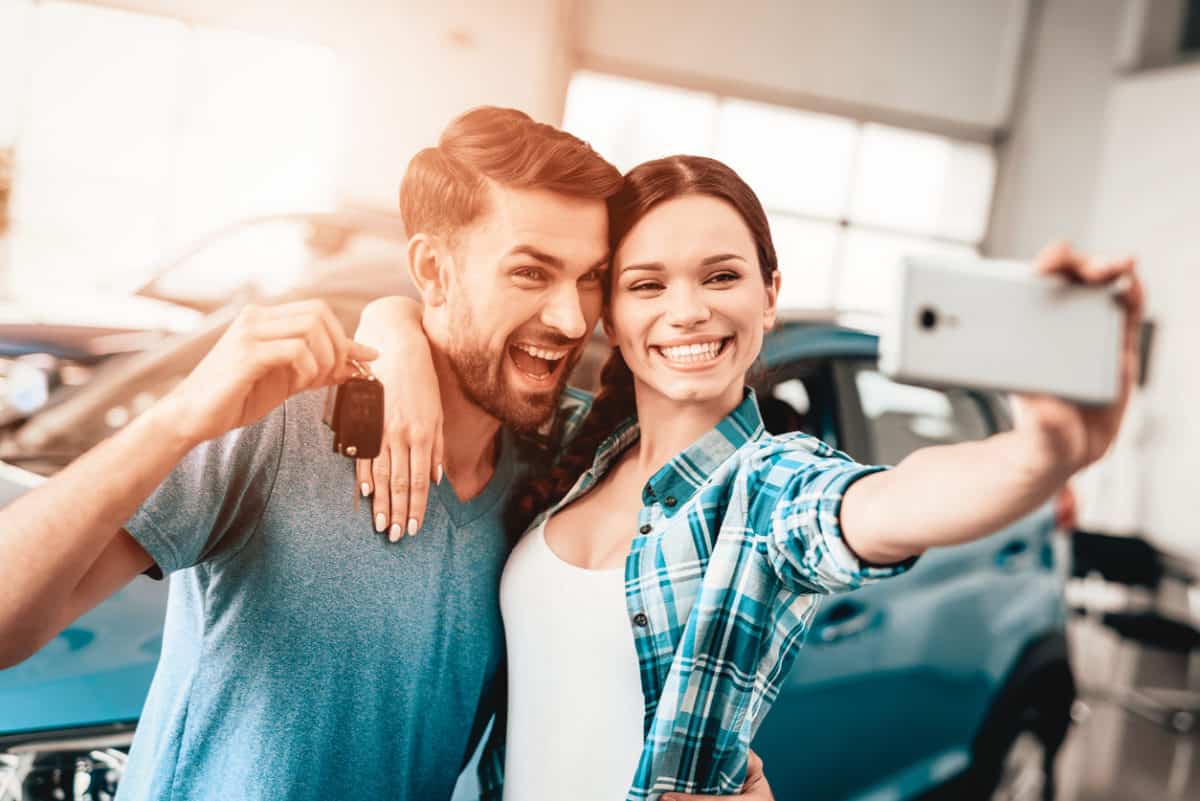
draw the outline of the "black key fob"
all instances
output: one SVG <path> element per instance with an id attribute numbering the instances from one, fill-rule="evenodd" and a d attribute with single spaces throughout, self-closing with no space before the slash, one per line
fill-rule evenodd
<path id="1" fill-rule="evenodd" d="M 384 392 L 382 384 L 374 377 L 369 375 L 359 375 L 330 390 L 326 402 L 324 421 L 333 431 L 333 450 L 347 457 L 361 459 L 374 459 L 380 452 L 383 432 L 384 412 Z"/>

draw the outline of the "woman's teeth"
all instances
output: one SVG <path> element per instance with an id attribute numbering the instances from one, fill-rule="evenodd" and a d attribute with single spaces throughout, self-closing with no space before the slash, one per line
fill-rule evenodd
<path id="1" fill-rule="evenodd" d="M 726 340 L 722 339 L 704 343 L 700 343 L 680 346 L 658 347 L 659 352 L 668 360 L 679 363 L 695 363 L 714 359 L 722 350 Z"/>

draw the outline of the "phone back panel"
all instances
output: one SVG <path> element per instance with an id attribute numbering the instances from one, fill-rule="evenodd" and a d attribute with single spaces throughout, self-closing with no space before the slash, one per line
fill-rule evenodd
<path id="1" fill-rule="evenodd" d="M 902 260 L 898 285 L 880 342 L 880 370 L 896 380 L 913 383 L 1056 395 L 1083 404 L 1106 404 L 1116 399 L 1119 383 L 1119 347 L 1123 314 L 1111 288 L 1070 285 L 1060 279 L 1036 276 L 1028 263 L 992 261 L 956 262 L 913 256 Z"/>

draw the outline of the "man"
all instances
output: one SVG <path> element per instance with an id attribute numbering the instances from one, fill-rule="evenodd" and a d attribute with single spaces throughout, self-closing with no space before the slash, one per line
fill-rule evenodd
<path id="1" fill-rule="evenodd" d="M 509 109 L 477 109 L 450 123 L 439 144 L 415 156 L 401 187 L 401 207 L 410 233 L 410 270 L 424 298 L 447 429 L 444 480 L 429 489 L 435 502 L 404 527 L 390 528 L 393 539 L 420 520 L 422 534 L 399 548 L 374 535 L 370 510 L 354 515 L 346 491 L 355 467 L 331 451 L 319 417 L 325 388 L 354 372 L 347 362 L 379 355 L 347 338 L 327 308 L 317 302 L 245 310 L 190 376 L 144 415 L 0 514 L 0 665 L 9 666 L 30 655 L 78 617 L 144 571 L 172 576 L 162 654 L 137 733 L 119 798 L 362 799 L 447 799 L 492 710 L 483 703 L 504 649 L 496 589 L 506 550 L 500 515 L 519 467 L 510 433 L 502 425 L 534 429 L 555 412 L 565 380 L 601 310 L 600 272 L 607 262 L 605 200 L 620 183 L 619 173 L 576 138 Z M 421 463 L 400 477 L 423 495 L 430 466 Z M 571 396 L 576 417 L 587 401 Z"/>

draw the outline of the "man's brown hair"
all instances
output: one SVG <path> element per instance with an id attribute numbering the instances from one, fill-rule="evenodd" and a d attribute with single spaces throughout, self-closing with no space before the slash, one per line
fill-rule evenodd
<path id="1" fill-rule="evenodd" d="M 400 187 L 400 211 L 408 234 L 427 233 L 441 235 L 453 240 L 459 230 L 475 221 L 487 209 L 487 180 L 516 189 L 543 189 L 582 199 L 606 200 L 620 189 L 622 179 L 619 171 L 578 138 L 555 127 L 532 120 L 527 114 L 513 109 L 486 106 L 473 109 L 454 119 L 444 130 L 436 147 L 422 149 L 411 159 Z"/>

